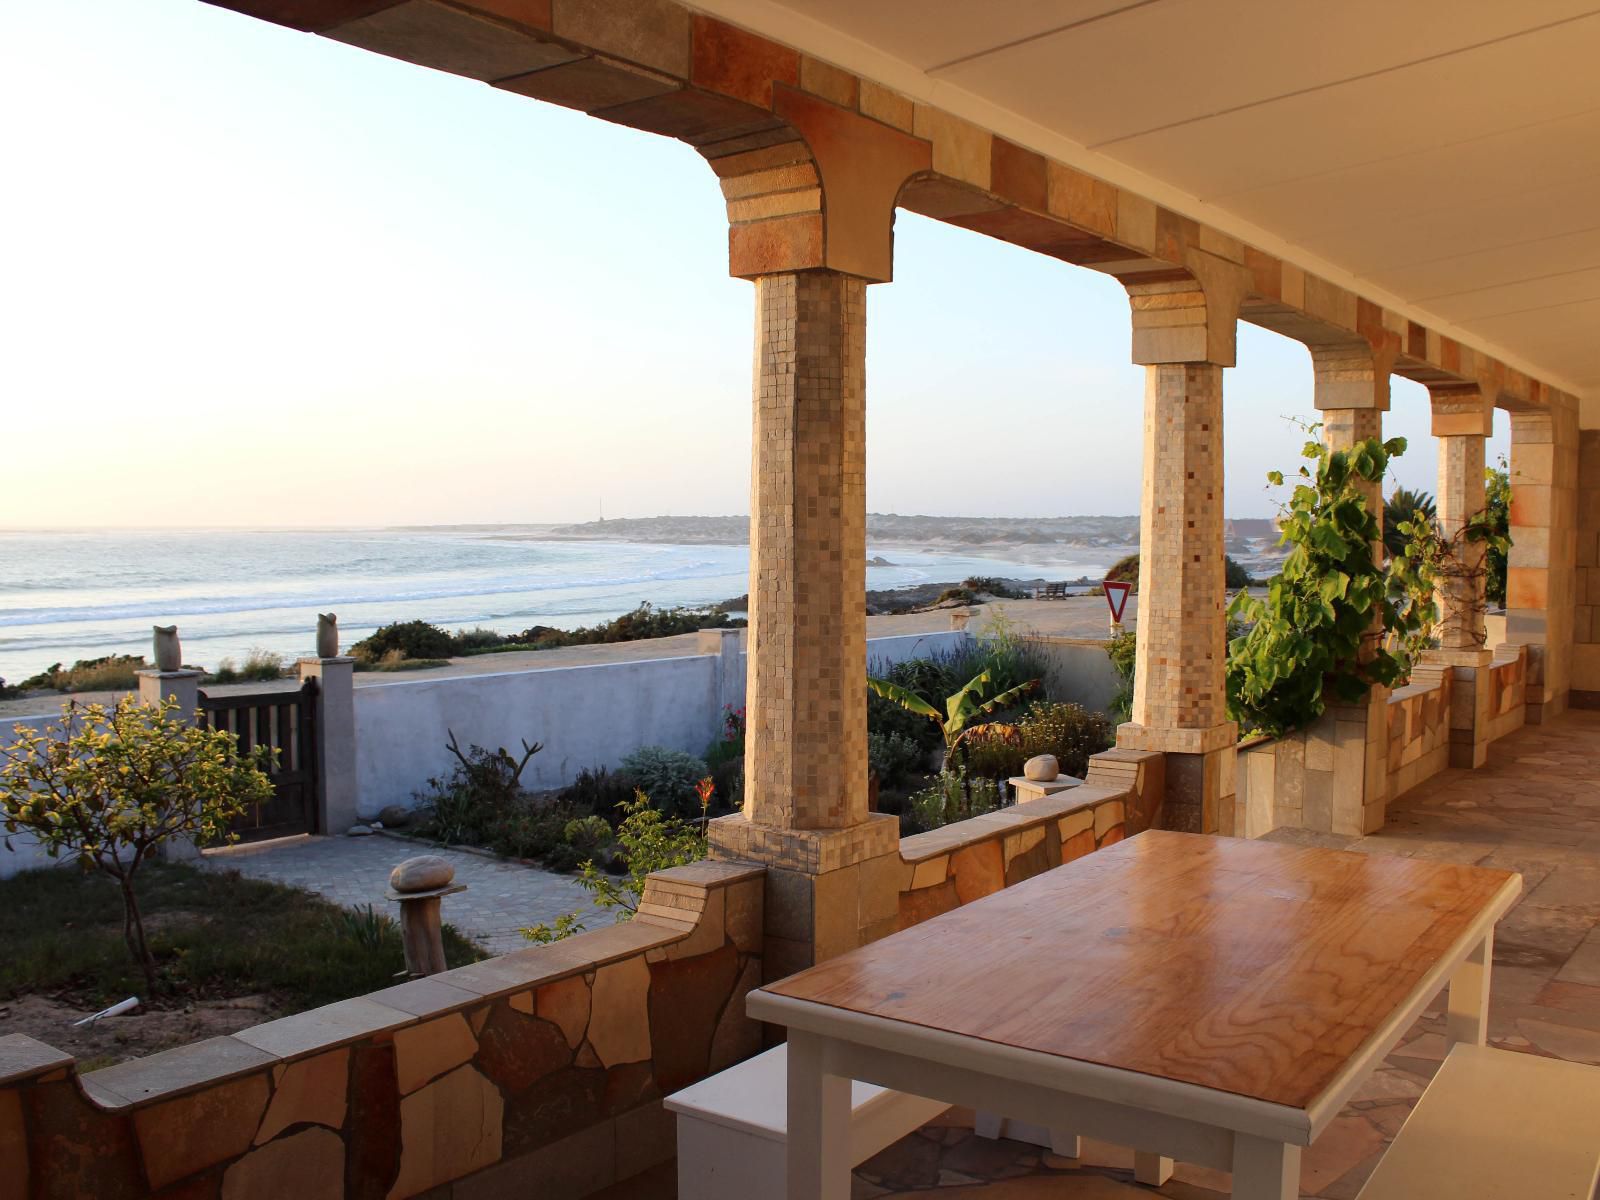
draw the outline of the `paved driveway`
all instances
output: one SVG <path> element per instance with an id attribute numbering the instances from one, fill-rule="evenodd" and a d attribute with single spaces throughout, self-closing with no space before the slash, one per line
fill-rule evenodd
<path id="1" fill-rule="evenodd" d="M 237 870 L 243 875 L 306 888 L 348 908 L 370 904 L 379 911 L 397 909 L 385 896 L 390 870 L 404 859 L 424 853 L 441 855 L 456 867 L 455 880 L 469 889 L 443 899 L 443 919 L 496 955 L 527 947 L 519 928 L 552 920 L 561 913 L 589 907 L 588 894 L 569 876 L 461 851 L 433 848 L 412 840 L 376 835 L 364 837 L 300 837 L 209 851 L 202 856 L 207 868 Z M 603 915 L 589 924 L 596 928 L 607 920 Z"/>

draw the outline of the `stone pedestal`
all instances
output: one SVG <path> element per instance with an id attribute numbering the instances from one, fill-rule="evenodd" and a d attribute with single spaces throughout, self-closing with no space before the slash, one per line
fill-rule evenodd
<path id="1" fill-rule="evenodd" d="M 321 794 L 316 829 L 323 834 L 345 833 L 357 820 L 358 797 L 353 690 L 354 658 L 341 656 L 332 658 L 302 658 L 296 662 L 297 676 L 301 682 L 316 678 L 319 684 L 317 752 Z"/>
<path id="2" fill-rule="evenodd" d="M 1042 781 L 1030 780 L 1024 776 L 1010 777 L 1008 782 L 1017 803 L 1024 803 L 1041 799 L 1080 786 L 1083 780 L 1067 775 L 1059 775 L 1054 780 Z"/>
<path id="3" fill-rule="evenodd" d="M 200 671 L 187 669 L 164 671 L 151 669 L 136 672 L 138 683 L 138 696 L 141 703 L 155 707 L 172 699 L 177 702 L 179 716 L 191 725 L 196 721 L 199 705 L 199 685 L 203 676 Z M 161 843 L 160 854 L 166 861 L 187 861 L 197 859 L 200 853 L 194 843 L 186 838 L 173 838 Z"/>
<path id="4" fill-rule="evenodd" d="M 1415 674 L 1419 676 L 1425 671 L 1448 672 L 1452 678 L 1450 725 L 1449 766 L 1471 769 L 1483 766 L 1487 759 L 1491 697 L 1490 676 L 1493 654 L 1488 648 L 1468 649 L 1441 648 L 1425 652 Z"/>
<path id="5" fill-rule="evenodd" d="M 192 723 L 198 708 L 199 684 L 204 675 L 196 670 L 159 671 L 151 669 L 136 672 L 138 683 L 137 695 L 141 703 L 154 706 L 174 699 L 177 703 L 180 714 Z"/>

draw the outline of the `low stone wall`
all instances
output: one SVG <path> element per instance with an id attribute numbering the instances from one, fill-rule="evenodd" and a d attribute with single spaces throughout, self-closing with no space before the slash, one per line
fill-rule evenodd
<path id="1" fill-rule="evenodd" d="M 1455 690 L 1452 672 L 1444 671 L 1431 681 L 1414 683 L 1390 693 L 1387 712 L 1387 747 L 1388 799 L 1392 801 L 1449 766 L 1450 714 Z"/>
<path id="2" fill-rule="evenodd" d="M 743 996 L 760 981 L 764 870 L 746 865 L 699 863 L 652 876 L 636 919 L 546 947 L 537 947 L 78 1077 L 70 1058 L 20 1034 L 0 1038 L 0 1197 L 192 1200 L 384 1200 L 416 1196 L 476 1200 L 536 1194 L 551 1199 L 583 1196 L 673 1156 L 674 1128 L 660 1097 L 757 1052 L 762 1029 L 744 1015 Z"/>
<path id="3" fill-rule="evenodd" d="M 1488 693 L 1485 714 L 1486 740 L 1492 742 L 1522 727 L 1527 721 L 1526 697 L 1529 678 L 1527 646 L 1502 644 L 1497 646 L 1489 675 Z"/>
<path id="4" fill-rule="evenodd" d="M 1163 788 L 1162 755 L 1113 750 L 1092 760 L 1087 782 L 1078 787 L 903 839 L 900 844 L 899 929 L 907 928 L 1151 827 Z"/>

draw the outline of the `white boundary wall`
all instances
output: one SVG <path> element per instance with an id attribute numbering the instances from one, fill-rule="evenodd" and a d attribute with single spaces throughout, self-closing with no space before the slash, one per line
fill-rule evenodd
<path id="1" fill-rule="evenodd" d="M 448 775 L 455 761 L 444 746 L 452 729 L 461 745 L 503 746 L 520 754 L 520 738 L 546 746 L 530 761 L 523 783 L 537 790 L 568 784 L 584 767 L 615 768 L 628 753 L 642 745 L 662 745 L 700 755 L 720 733 L 723 706 L 743 707 L 745 675 L 741 638 L 727 637 L 719 654 L 369 684 L 354 689 L 358 813 L 369 820 L 388 804 L 413 805 L 430 777 Z M 876 667 L 952 650 L 969 639 L 964 630 L 869 639 L 866 660 Z M 31 844 L 13 837 L 13 853 L 0 848 L 0 878 L 50 861 Z M 0 722 L 4 735 L 20 724 L 39 728 L 58 718 L 50 716 Z"/>

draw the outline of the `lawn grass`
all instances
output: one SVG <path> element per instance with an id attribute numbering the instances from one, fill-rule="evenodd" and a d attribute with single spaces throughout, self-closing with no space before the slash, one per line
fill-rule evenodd
<path id="1" fill-rule="evenodd" d="M 148 1000 L 158 1006 L 266 993 L 294 1012 L 391 986 L 405 964 L 398 924 L 381 910 L 352 912 L 308 892 L 280 884 L 185 865 L 154 862 L 141 867 L 136 880 L 149 943 L 162 973 L 162 993 Z M 129 996 L 147 994 L 143 974 L 130 957 L 122 937 L 122 903 L 114 882 L 68 867 L 28 871 L 0 882 L 0 1002 L 29 992 L 73 999 L 87 1009 L 100 1007 Z M 481 949 L 446 925 L 444 942 L 448 964 L 455 967 L 486 956 Z"/>

